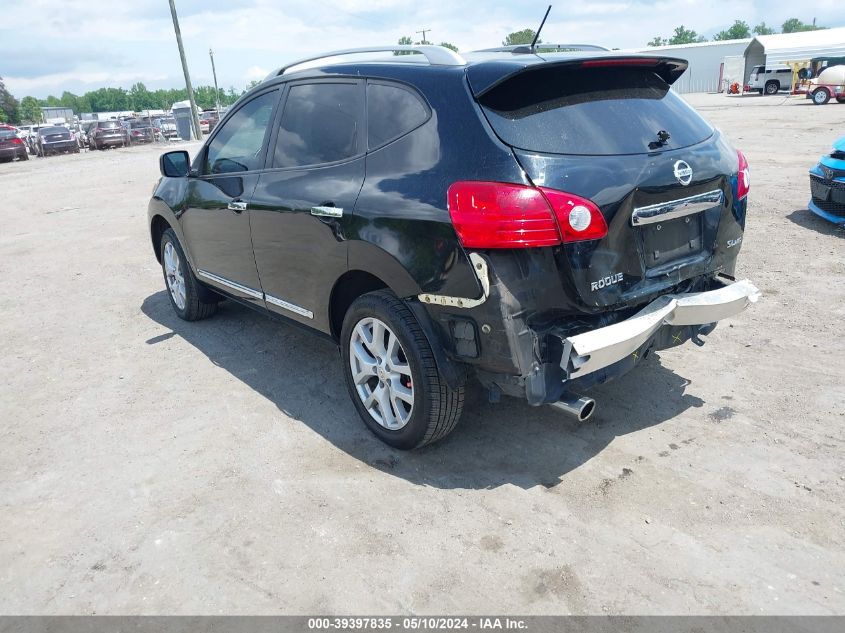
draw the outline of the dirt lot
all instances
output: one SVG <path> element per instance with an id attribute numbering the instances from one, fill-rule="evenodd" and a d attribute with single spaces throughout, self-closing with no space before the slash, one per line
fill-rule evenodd
<path id="1" fill-rule="evenodd" d="M 417 453 L 398 453 L 377 442 L 357 419 L 344 387 L 333 345 L 227 302 L 214 320 L 191 324 L 178 321 L 170 309 L 146 229 L 146 206 L 157 171 L 159 147 L 133 148 L 0 165 L 5 204 L 0 208 L 0 338 L 0 613 L 561 613 L 845 613 L 845 239 L 845 233 L 806 212 L 807 170 L 845 129 L 845 106 L 784 103 L 785 99 L 696 96 L 690 99 L 746 153 L 752 166 L 752 199 L 738 274 L 752 278 L 765 294 L 753 308 L 715 330 L 704 349 L 688 346 L 661 354 L 618 382 L 592 391 L 600 406 L 594 420 L 579 426 L 549 408 L 533 409 L 518 401 L 471 406 L 451 439 Z"/>

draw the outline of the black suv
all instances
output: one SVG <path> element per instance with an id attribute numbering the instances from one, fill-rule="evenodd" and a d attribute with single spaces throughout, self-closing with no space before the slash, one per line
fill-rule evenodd
<path id="1" fill-rule="evenodd" d="M 466 383 L 474 376 L 495 403 L 503 394 L 525 398 L 532 405 L 551 404 L 581 419 L 588 418 L 596 403 L 579 392 L 628 371 L 651 351 L 702 339 L 720 319 L 737 314 L 760 295 L 752 283 L 732 278 L 744 228 L 749 181 L 746 159 L 669 88 L 687 67 L 684 60 L 592 50 L 539 55 L 524 49 L 487 51 L 463 57 L 438 46 L 363 48 L 354 52 L 392 51 L 412 54 L 293 70 L 305 61 L 280 69 L 238 100 L 205 142 L 191 164 L 186 152 L 168 152 L 160 158 L 162 177 L 148 206 L 151 236 L 175 312 L 187 321 L 210 317 L 223 297 L 308 326 L 338 342 L 349 393 L 365 424 L 386 443 L 405 450 L 439 440 L 453 429 L 461 414 Z"/>

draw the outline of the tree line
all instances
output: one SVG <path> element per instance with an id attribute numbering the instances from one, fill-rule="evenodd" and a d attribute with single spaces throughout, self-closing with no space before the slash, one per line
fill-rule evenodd
<path id="1" fill-rule="evenodd" d="M 136 83 L 128 90 L 121 88 L 101 88 L 78 96 L 68 91 L 63 92 L 61 97 L 50 96 L 40 100 L 30 96 L 25 97 L 18 102 L 6 89 L 0 76 L 0 122 L 36 122 L 41 120 L 41 106 L 56 106 L 72 108 L 75 113 L 159 109 L 168 109 L 173 103 L 187 99 L 187 91 L 183 89 L 159 89 L 150 92 L 143 83 Z M 775 29 L 762 22 L 752 28 L 744 21 L 736 19 L 733 25 L 717 33 L 714 37 L 715 41 L 750 38 L 752 34 L 767 35 L 776 33 Z M 680 24 L 669 38 L 658 36 L 648 42 L 648 46 L 676 45 L 708 41 L 707 38 Z M 215 89 L 211 86 L 200 86 L 195 89 L 195 98 L 199 107 L 209 109 L 216 106 Z M 827 29 L 814 23 L 808 24 L 796 18 L 790 18 L 781 25 L 781 33 L 787 33 Z M 502 42 L 504 46 L 530 44 L 536 33 L 531 28 L 509 33 Z M 220 89 L 217 94 L 221 106 L 232 105 L 243 93 L 231 87 L 226 91 Z M 434 43 L 424 40 L 415 42 L 410 36 L 403 36 L 397 42 L 401 45 L 420 45 Z M 450 43 L 441 41 L 440 45 L 458 52 L 458 48 Z M 259 82 L 254 81 L 247 86 L 247 91 Z M 410 54 L 398 50 L 395 55 Z"/>
<path id="2" fill-rule="evenodd" d="M 8 92 L 0 77 L 0 120 L 12 123 L 28 123 L 41 121 L 41 107 L 63 107 L 70 108 L 77 114 L 91 112 L 136 111 L 162 109 L 169 109 L 175 102 L 187 100 L 187 89 L 166 89 L 150 90 L 142 83 L 136 83 L 128 89 L 120 88 L 101 88 L 78 95 L 65 90 L 60 97 L 51 95 L 42 100 L 28 95 L 19 101 Z M 209 109 L 216 107 L 215 90 L 214 86 L 199 86 L 193 89 L 198 108 Z M 227 90 L 220 89 L 217 94 L 221 107 L 233 104 L 243 93 L 231 87 Z"/>
<path id="3" fill-rule="evenodd" d="M 752 28 L 744 20 L 736 20 L 732 26 L 719 32 L 713 37 L 713 41 L 719 41 L 749 38 L 753 35 L 771 35 L 777 32 L 774 28 L 767 26 L 764 21 Z M 672 36 L 668 38 L 657 36 L 647 43 L 648 46 L 654 46 L 675 45 L 704 42 L 709 40 L 705 37 L 700 35 L 695 31 L 681 25 L 676 27 Z M 825 29 L 826 27 L 816 25 L 815 20 L 810 25 L 796 18 L 789 18 L 781 26 L 781 33 L 792 33 Z"/>

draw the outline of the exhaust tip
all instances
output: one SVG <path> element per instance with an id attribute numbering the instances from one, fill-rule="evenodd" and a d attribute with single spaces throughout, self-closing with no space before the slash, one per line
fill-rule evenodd
<path id="1" fill-rule="evenodd" d="M 563 396 L 559 401 L 551 403 L 550 406 L 570 416 L 575 418 L 580 422 L 585 421 L 591 417 L 595 411 L 596 403 L 594 399 L 583 396 L 579 397 L 575 396 Z"/>
<path id="2" fill-rule="evenodd" d="M 591 417 L 594 412 L 596 404 L 594 400 L 590 398 L 581 398 L 582 401 L 586 401 L 581 408 L 579 415 L 579 421 L 585 421 Z"/>

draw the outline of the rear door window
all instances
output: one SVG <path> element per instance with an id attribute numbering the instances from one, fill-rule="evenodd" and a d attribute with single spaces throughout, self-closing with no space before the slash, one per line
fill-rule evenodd
<path id="1" fill-rule="evenodd" d="M 403 135 L 419 126 L 428 119 L 429 111 L 419 97 L 408 89 L 397 85 L 367 82 L 367 95 L 368 148 L 373 149 L 385 144 Z"/>
<path id="2" fill-rule="evenodd" d="M 273 166 L 277 168 L 289 168 L 331 163 L 350 158 L 361 152 L 361 140 L 363 103 L 362 88 L 357 82 L 339 83 L 322 82 L 310 84 L 298 84 L 291 87 L 284 107 L 275 148 Z"/>
<path id="3" fill-rule="evenodd" d="M 645 69 L 598 68 L 572 70 L 553 67 L 524 72 L 494 88 L 480 99 L 484 112 L 499 137 L 506 143 L 516 148 L 543 153 L 582 155 L 611 155 L 648 153 L 686 147 L 710 138 L 713 129 L 656 74 Z M 670 133 L 666 143 L 657 143 L 661 130 Z"/>

